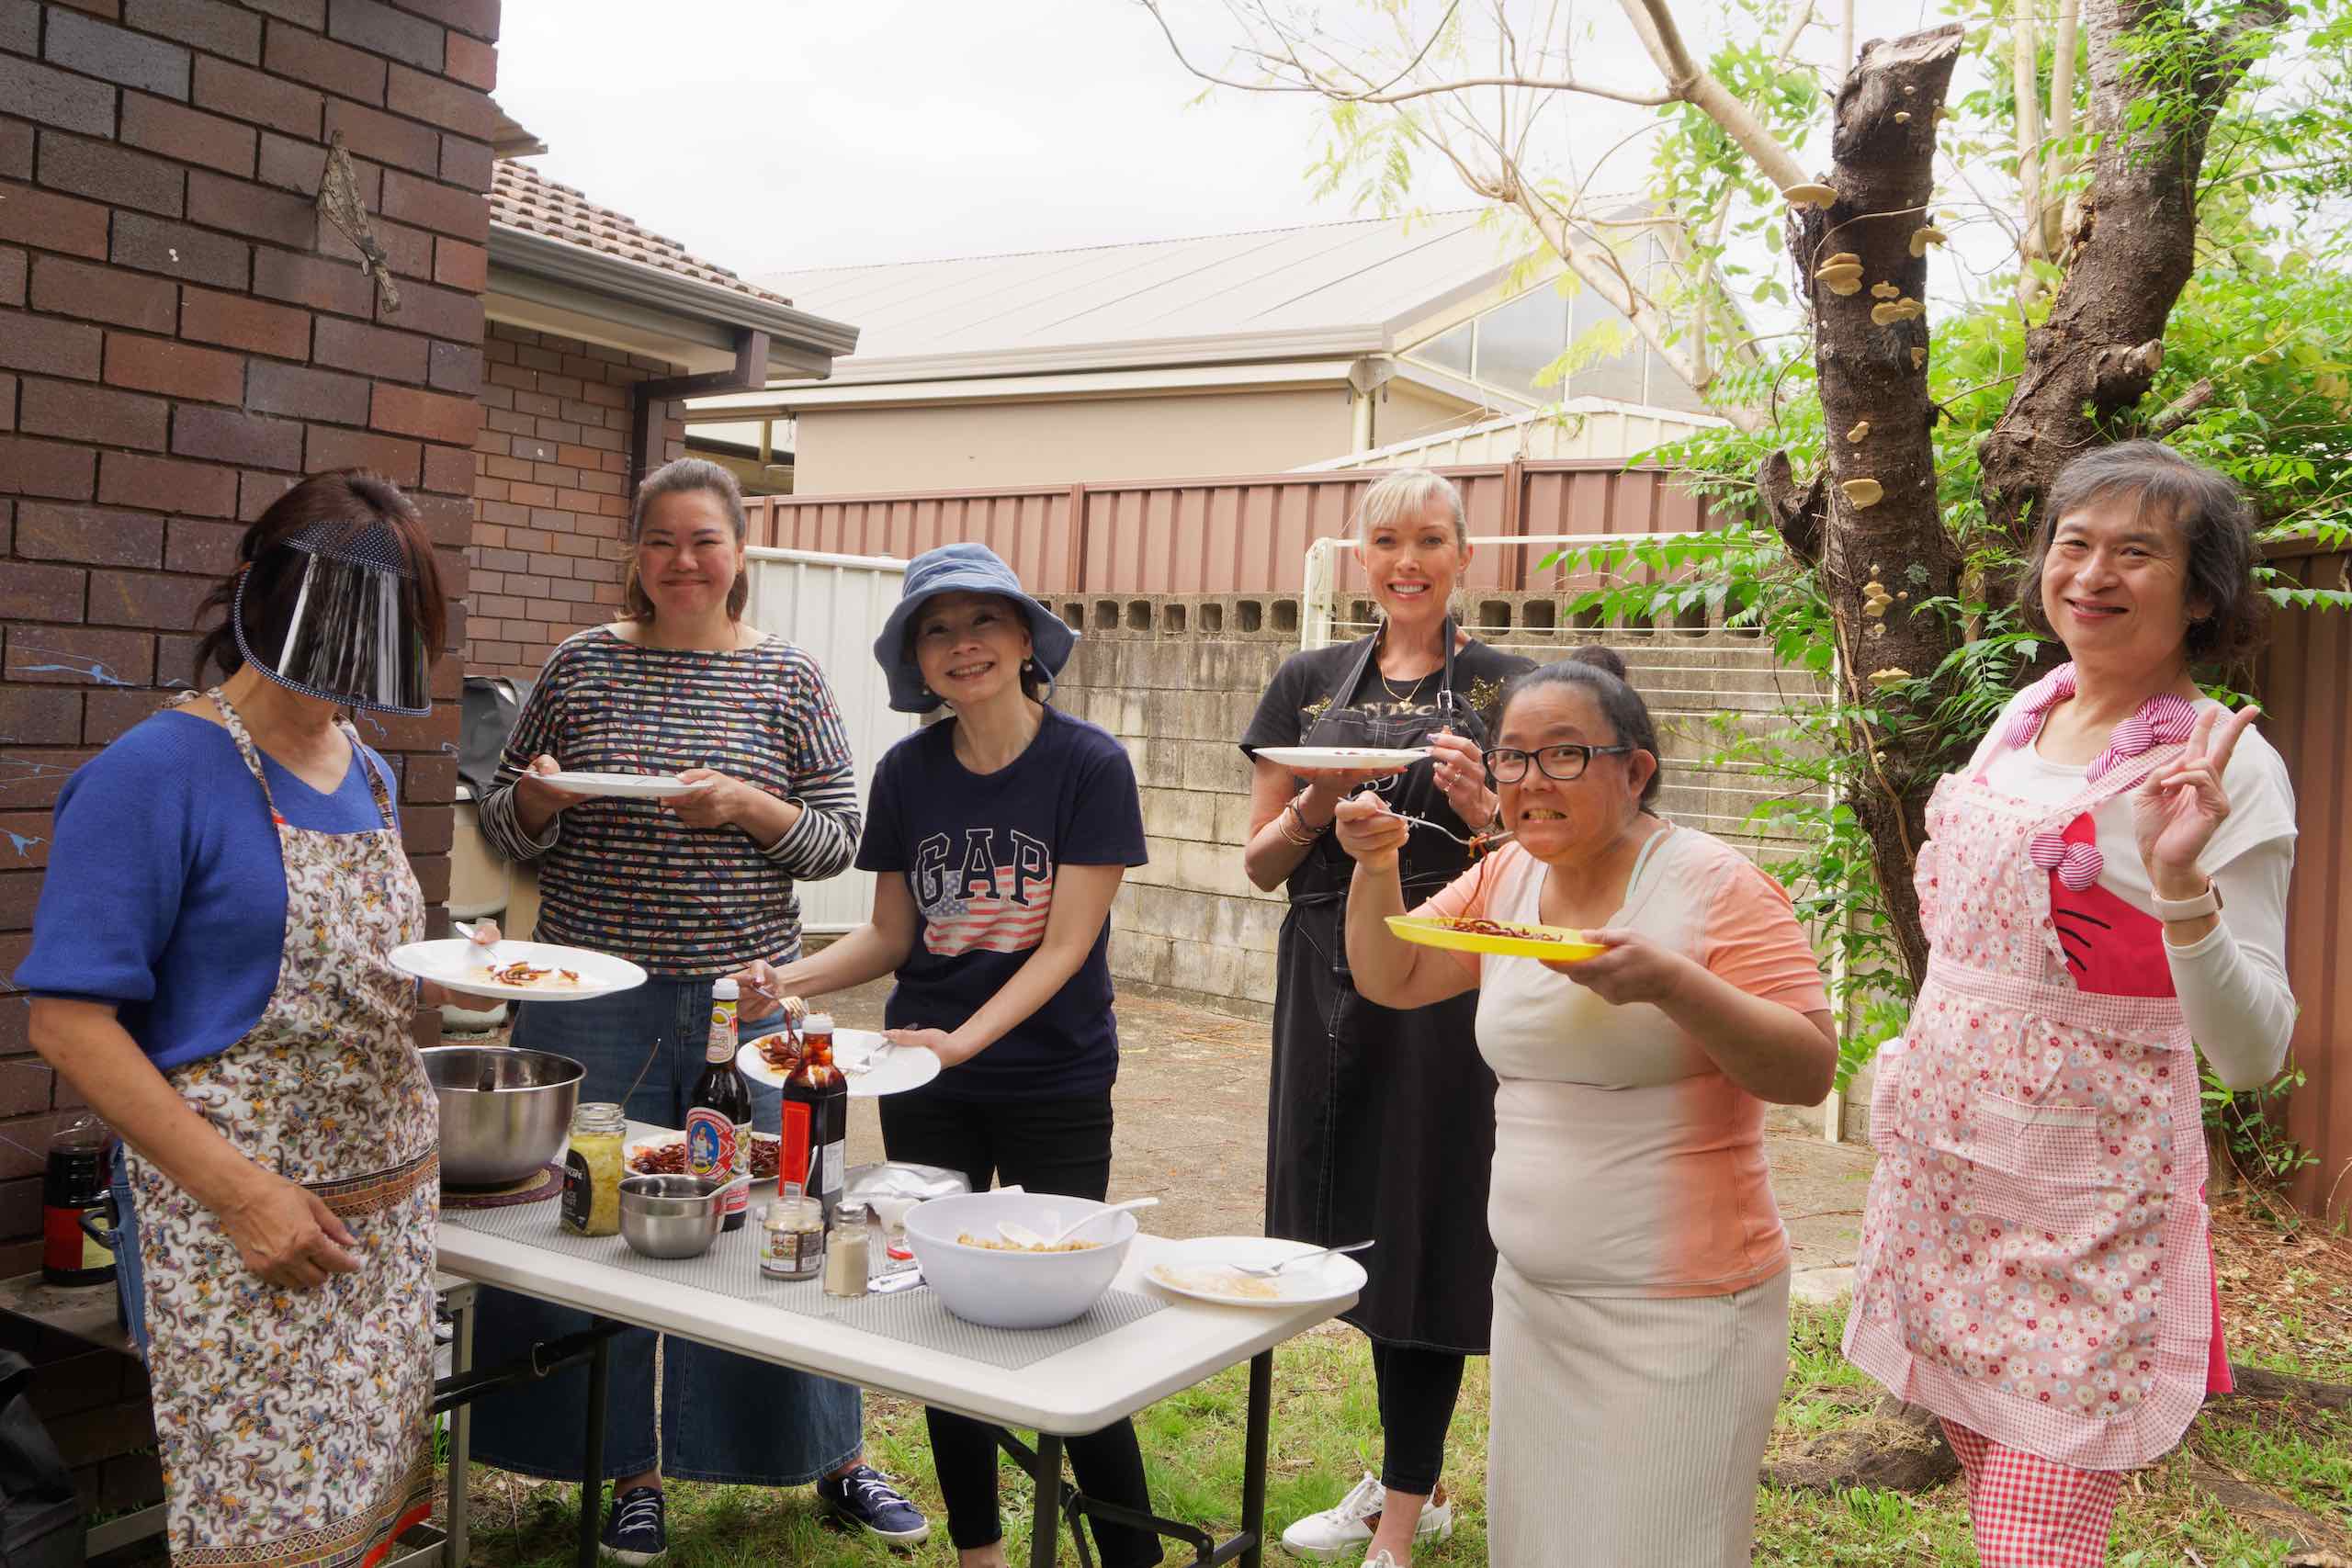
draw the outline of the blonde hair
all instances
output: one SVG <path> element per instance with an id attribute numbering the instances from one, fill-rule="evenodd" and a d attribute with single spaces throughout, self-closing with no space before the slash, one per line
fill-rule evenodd
<path id="1" fill-rule="evenodd" d="M 1415 468 L 1391 471 L 1371 486 L 1361 500 L 1355 535 L 1361 545 L 1374 529 L 1419 521 L 1432 504 L 1442 502 L 1452 513 L 1457 547 L 1466 547 L 1466 522 L 1462 496 L 1452 481 L 1430 469 Z"/>

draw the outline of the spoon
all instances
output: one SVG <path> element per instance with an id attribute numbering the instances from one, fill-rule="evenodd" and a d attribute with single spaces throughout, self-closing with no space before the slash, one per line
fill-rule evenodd
<path id="1" fill-rule="evenodd" d="M 1103 1207 L 1091 1212 L 1063 1228 L 1049 1239 L 1015 1222 L 1001 1222 L 998 1228 L 1001 1235 L 1017 1246 L 1032 1248 L 1050 1248 L 1058 1245 L 1095 1220 L 1108 1214 L 1156 1206 L 1160 1201 L 1156 1197 L 1143 1197 Z"/>
<path id="2" fill-rule="evenodd" d="M 1224 1265 L 1237 1273 L 1263 1278 L 1273 1277 L 1302 1262 L 1329 1256 L 1358 1252 L 1368 1249 L 1376 1244 L 1373 1239 L 1325 1248 L 1299 1255 L 1272 1266 L 1263 1266 L 1232 1263 Z"/>

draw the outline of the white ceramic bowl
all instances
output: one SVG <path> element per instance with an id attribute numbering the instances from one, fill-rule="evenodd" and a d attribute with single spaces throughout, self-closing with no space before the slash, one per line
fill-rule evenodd
<path id="1" fill-rule="evenodd" d="M 997 1224 L 1008 1219 L 1046 1236 L 1102 1204 L 1089 1200 L 1059 1196 L 991 1191 L 930 1199 L 916 1205 L 906 1213 L 905 1231 L 924 1277 L 950 1312 L 972 1323 L 1000 1328 L 1041 1328 L 1060 1325 L 1083 1314 L 1103 1295 L 1118 1274 L 1138 1227 L 1133 1212 L 1122 1212 L 1091 1224 L 1078 1238 L 1102 1244 L 1081 1251 L 1040 1253 L 989 1250 L 958 1244 L 960 1233 L 998 1240 Z"/>

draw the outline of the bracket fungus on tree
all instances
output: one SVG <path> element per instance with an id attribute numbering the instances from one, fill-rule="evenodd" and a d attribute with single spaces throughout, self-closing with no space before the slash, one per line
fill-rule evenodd
<path id="1" fill-rule="evenodd" d="M 1929 246 L 1946 243 L 1947 236 L 1941 230 L 1930 225 L 1921 227 L 1914 231 L 1909 239 L 1908 245 L 1909 254 L 1916 258 L 1924 256 Z"/>
<path id="2" fill-rule="evenodd" d="M 1882 485 L 1876 479 L 1860 478 L 1843 481 L 1840 487 L 1851 505 L 1858 510 L 1869 507 L 1882 500 L 1884 492 Z"/>
<path id="3" fill-rule="evenodd" d="M 1837 199 L 1838 193 L 1834 187 L 1824 184 L 1809 183 L 1791 186 L 1782 190 L 1783 198 L 1792 206 L 1812 206 L 1826 209 L 1831 207 Z"/>

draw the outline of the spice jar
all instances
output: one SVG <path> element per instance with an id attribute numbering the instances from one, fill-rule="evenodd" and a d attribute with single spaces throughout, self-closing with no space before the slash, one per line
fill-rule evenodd
<path id="1" fill-rule="evenodd" d="M 867 1207 L 857 1202 L 843 1202 L 836 1207 L 833 1228 L 828 1238 L 824 1264 L 824 1291 L 829 1296 L 854 1297 L 865 1295 L 869 1290 L 870 1227 Z"/>
<path id="2" fill-rule="evenodd" d="M 806 1197 L 799 1182 L 781 1183 L 781 1197 L 768 1205 L 763 1223 L 760 1269 L 765 1277 L 801 1281 L 819 1276 L 827 1252 L 820 1205 Z"/>
<path id="3" fill-rule="evenodd" d="M 619 1232 L 619 1186 L 626 1173 L 623 1145 L 627 1122 L 620 1105 L 608 1102 L 587 1102 L 576 1106 L 566 1159 L 560 1223 L 565 1231 L 582 1236 L 610 1236 Z"/>

